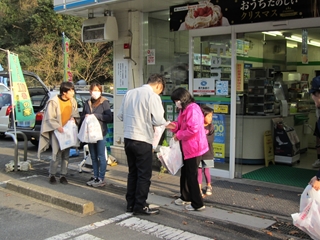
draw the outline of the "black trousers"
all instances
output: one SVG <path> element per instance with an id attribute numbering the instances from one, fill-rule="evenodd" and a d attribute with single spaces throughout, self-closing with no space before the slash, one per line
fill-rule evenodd
<path id="1" fill-rule="evenodd" d="M 152 170 L 152 162 L 153 158 L 152 153 L 152 145 L 145 142 L 128 139 L 124 139 L 125 148 L 125 152 L 127 157 L 127 161 L 129 170 L 127 181 L 127 192 L 126 194 L 127 208 L 132 207 L 134 211 L 139 211 L 143 209 L 147 205 L 146 201 L 148 197 L 149 190 L 151 182 Z"/>
<path id="2" fill-rule="evenodd" d="M 201 160 L 201 156 L 193 158 L 191 158 L 183 161 L 184 165 L 181 169 L 180 184 L 180 191 L 181 195 L 180 198 L 185 201 L 190 201 L 193 208 L 197 209 L 202 207 L 204 205 L 202 196 L 201 195 L 199 184 L 197 179 L 198 173 L 198 168 Z"/>

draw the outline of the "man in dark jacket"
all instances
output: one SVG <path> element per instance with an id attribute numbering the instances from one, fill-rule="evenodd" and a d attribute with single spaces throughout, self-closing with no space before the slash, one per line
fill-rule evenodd
<path id="1" fill-rule="evenodd" d="M 311 96 L 314 101 L 315 105 L 316 108 L 320 108 L 320 76 L 314 77 L 311 83 L 311 87 L 309 93 L 310 91 Z M 320 188 L 320 169 L 315 176 L 310 180 L 310 184 L 317 190 L 319 190 Z M 318 118 L 315 131 L 316 136 L 320 137 L 320 118 Z"/>

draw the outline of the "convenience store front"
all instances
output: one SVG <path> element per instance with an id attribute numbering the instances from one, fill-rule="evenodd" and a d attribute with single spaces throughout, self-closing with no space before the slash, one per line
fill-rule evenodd
<path id="1" fill-rule="evenodd" d="M 119 37 L 114 42 L 114 77 L 115 93 L 114 114 L 116 115 L 126 90 L 143 85 L 151 73 L 163 73 L 167 81 L 167 88 L 162 97 L 168 120 L 173 120 L 177 114 L 170 100 L 170 94 L 177 87 L 185 87 L 192 93 L 199 104 L 206 104 L 215 109 L 214 122 L 216 131 L 215 142 L 215 153 L 216 159 L 215 168 L 211 170 L 211 175 L 229 178 L 241 177 L 243 173 L 243 165 L 264 165 L 264 145 L 263 138 L 265 131 L 272 130 L 272 118 L 282 116 L 294 128 L 294 113 L 285 115 L 277 107 L 273 98 L 260 103 L 260 99 L 255 94 L 251 103 L 244 99 L 248 97 L 248 85 L 250 78 L 250 68 L 274 69 L 281 73 L 292 72 L 309 75 L 308 82 L 315 76 L 315 71 L 320 70 L 319 48 L 314 44 L 320 43 L 318 10 L 318 6 L 311 8 L 313 1 L 284 0 L 280 1 L 260 1 L 260 5 L 254 1 L 218 1 L 211 1 L 213 8 L 209 1 L 199 2 L 193 1 L 187 5 L 182 1 L 168 1 L 149 1 L 147 2 L 134 0 L 105 3 L 101 1 L 81 6 L 65 8 L 56 12 L 86 17 L 90 16 L 99 17 L 104 15 L 105 10 L 111 10 L 117 21 Z M 123 150 L 123 124 L 115 118 L 114 127 L 114 145 L 111 152 L 120 162 L 125 162 L 125 154 Z M 186 18 L 201 8 L 211 8 L 215 13 L 215 23 L 211 21 L 194 25 L 195 19 Z M 297 106 L 302 97 L 290 98 L 285 93 L 288 104 L 296 103 L 296 113 L 307 115 L 312 112 L 310 102 L 306 101 L 305 108 Z M 303 127 L 299 125 L 296 130 L 300 140 L 301 149 L 309 147 L 303 145 L 309 141 Z M 129 43 L 130 47 L 129 51 L 123 47 Z M 310 98 L 304 93 L 304 99 Z M 170 139 L 170 132 L 165 136 Z"/>

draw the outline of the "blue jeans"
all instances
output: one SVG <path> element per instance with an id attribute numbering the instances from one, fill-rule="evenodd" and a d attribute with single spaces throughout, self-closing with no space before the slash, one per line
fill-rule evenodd
<path id="1" fill-rule="evenodd" d="M 90 155 L 92 160 L 92 165 L 95 179 L 96 178 L 100 178 L 98 179 L 104 180 L 107 165 L 106 160 L 106 140 L 105 138 L 102 140 L 100 140 L 96 143 L 88 143 Z"/>

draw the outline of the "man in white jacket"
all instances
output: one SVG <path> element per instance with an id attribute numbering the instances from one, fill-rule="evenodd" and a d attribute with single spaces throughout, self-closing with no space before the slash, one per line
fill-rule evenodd
<path id="1" fill-rule="evenodd" d="M 124 124 L 124 136 L 125 150 L 127 157 L 127 161 L 129 170 L 127 182 L 127 192 L 126 196 L 127 206 L 127 212 L 133 212 L 134 215 L 142 214 L 149 215 L 159 213 L 159 209 L 154 209 L 150 208 L 146 201 L 151 183 L 153 155 L 152 150 L 152 145 L 154 134 L 154 126 L 159 126 L 167 123 L 164 117 L 164 111 L 161 99 L 159 95 L 165 89 L 165 81 L 162 75 L 156 74 L 152 74 L 149 78 L 146 84 L 138 88 L 128 91 L 124 97 L 122 103 L 119 113 L 117 116 Z"/>

